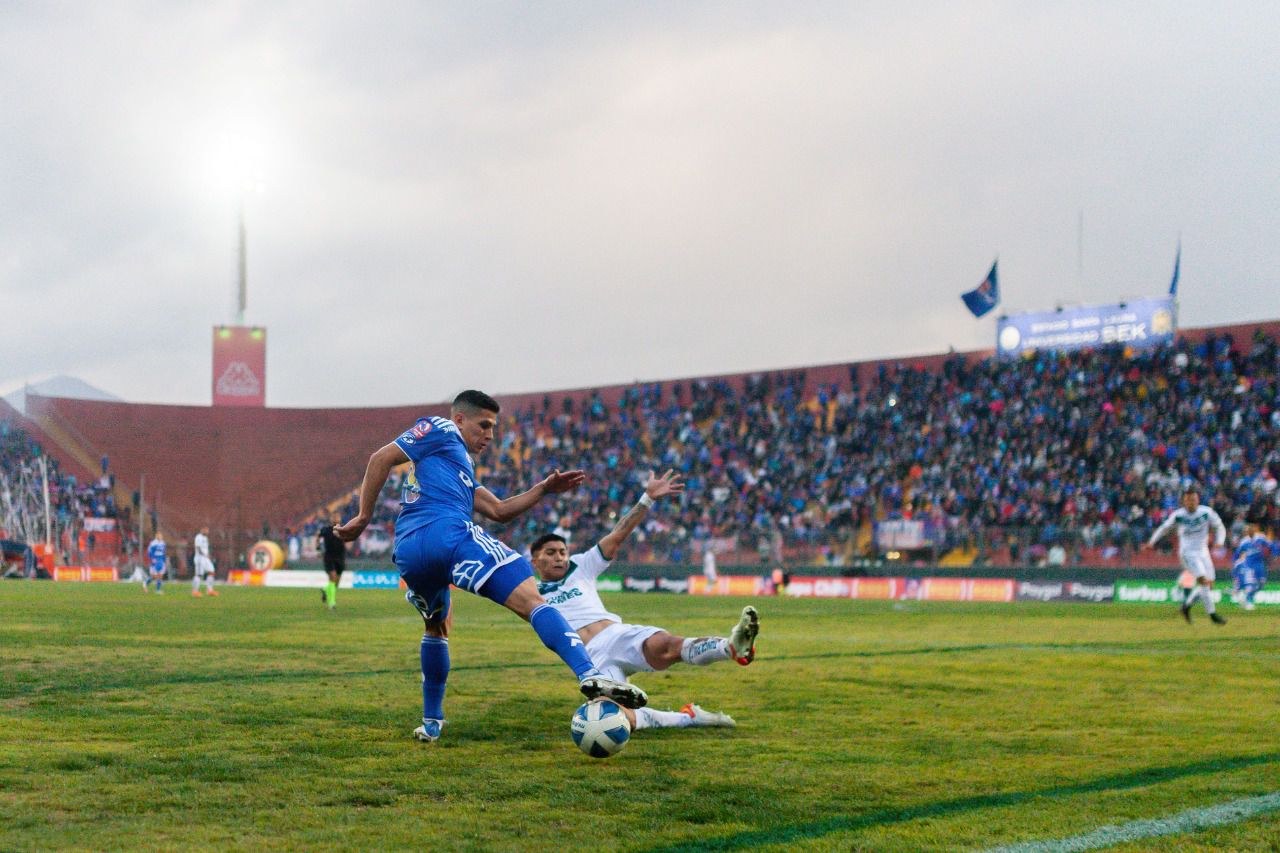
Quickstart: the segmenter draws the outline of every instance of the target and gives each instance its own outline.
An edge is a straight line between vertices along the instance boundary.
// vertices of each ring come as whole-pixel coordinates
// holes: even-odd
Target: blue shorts
[[[1253,568],[1245,566],[1238,566],[1233,569],[1238,587],[1260,586],[1265,580],[1265,576],[1261,576]]]
[[[152,576],[163,575],[165,572],[165,565],[157,565],[153,564],[150,568],[150,572]]]
[[[470,521],[458,519],[440,519],[414,531],[395,543],[394,561],[409,589],[426,604],[416,604],[429,621],[442,620],[448,613],[450,584],[503,605],[518,585],[534,575],[529,561]]]

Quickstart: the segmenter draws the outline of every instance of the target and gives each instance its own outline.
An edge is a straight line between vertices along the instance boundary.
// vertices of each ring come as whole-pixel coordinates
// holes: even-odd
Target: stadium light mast
[[[244,326],[247,303],[247,258],[244,192],[243,188],[238,192],[237,205],[237,218],[238,240],[237,275],[238,292],[236,325]]]

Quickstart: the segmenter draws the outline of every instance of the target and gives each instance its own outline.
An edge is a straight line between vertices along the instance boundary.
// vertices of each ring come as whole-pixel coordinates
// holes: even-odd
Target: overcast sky
[[[998,254],[1007,312],[1164,293],[1182,235],[1181,325],[1280,318],[1280,5],[1272,2],[625,3],[22,3],[0,5],[0,385],[60,372],[77,376],[129,400],[201,404],[210,401],[211,326],[234,319],[236,192],[247,182],[249,322],[268,327],[268,405],[372,405],[438,401],[471,386],[501,394],[993,346],[995,317],[973,320],[957,296],[978,283]]]

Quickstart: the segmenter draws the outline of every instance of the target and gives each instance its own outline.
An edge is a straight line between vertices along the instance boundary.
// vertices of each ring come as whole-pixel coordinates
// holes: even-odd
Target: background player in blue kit
[[[1235,581],[1233,595],[1234,600],[1246,610],[1255,609],[1254,596],[1266,581],[1266,566],[1267,558],[1276,552],[1276,546],[1263,534],[1257,524],[1251,523],[1246,525],[1243,537],[1235,550],[1232,574]]]
[[[420,649],[423,680],[423,724],[413,732],[417,740],[438,740],[444,720],[443,701],[449,669],[448,624],[450,584],[495,601],[529,621],[543,643],[569,665],[579,680],[581,692],[589,698],[604,696],[630,708],[642,707],[648,701],[643,691],[631,684],[602,676],[592,663],[577,632],[540,595],[530,562],[472,522],[473,512],[496,521],[510,521],[537,504],[544,496],[573,489],[586,479],[582,471],[555,472],[529,490],[502,501],[477,483],[470,453],[481,453],[493,439],[499,404],[485,393],[468,389],[454,399],[449,418],[422,418],[401,436],[372,454],[361,485],[358,515],[334,530],[340,539],[352,542],[368,525],[381,490],[392,468],[409,460],[413,465],[406,477],[396,526],[394,560],[409,590],[406,597],[421,612],[426,626]]]
[[[166,556],[167,550],[163,534],[157,531],[147,550],[148,559],[150,563],[149,574],[144,580],[144,591],[150,592],[150,582],[155,581],[157,593],[163,593],[162,586],[166,571]]]

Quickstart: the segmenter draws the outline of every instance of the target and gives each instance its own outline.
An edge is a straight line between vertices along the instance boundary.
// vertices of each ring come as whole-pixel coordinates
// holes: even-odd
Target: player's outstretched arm
[[[404,451],[394,441],[375,451],[370,457],[360,489],[359,510],[358,515],[334,529],[335,536],[344,541],[354,541],[370,523],[377,499],[392,469],[409,460]]]
[[[1227,533],[1225,525],[1220,516],[1211,508],[1209,508],[1210,521],[1215,533],[1215,541],[1216,547],[1222,548],[1226,541],[1226,537]]]
[[[585,482],[586,477],[585,472],[578,470],[563,472],[557,470],[529,490],[506,499],[499,499],[485,487],[477,487],[474,494],[474,509],[485,517],[497,522],[507,522],[519,516],[534,506],[549,494],[556,494],[571,490]]]
[[[614,559],[622,544],[647,515],[648,508],[656,500],[667,495],[680,493],[686,488],[679,475],[674,474],[673,470],[669,470],[659,478],[650,471],[645,488],[645,493],[641,500],[623,515],[611,532],[601,539],[597,546],[606,560]]]
[[[1143,550],[1152,548],[1174,525],[1176,520],[1176,511],[1169,515],[1166,519],[1152,534],[1148,541],[1141,546]]]

